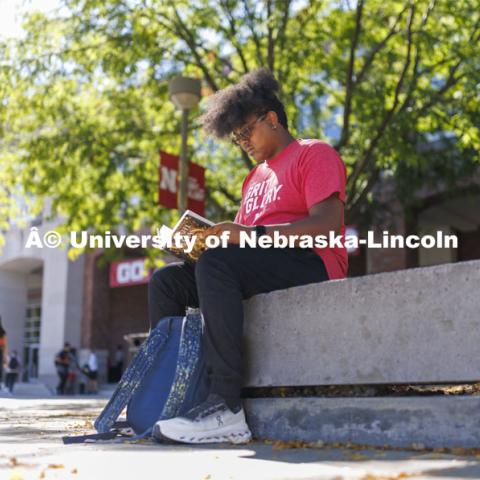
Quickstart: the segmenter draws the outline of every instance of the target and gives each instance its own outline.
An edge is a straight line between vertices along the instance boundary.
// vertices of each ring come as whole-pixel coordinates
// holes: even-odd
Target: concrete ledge
[[[478,381],[480,377],[480,363],[477,359],[480,340],[480,261],[471,261],[425,268],[407,270],[303,286],[256,296],[245,303],[246,320],[245,324],[248,372],[246,386],[265,386],[396,383],[442,383]]]
[[[319,441],[362,444],[375,446],[410,447],[413,443],[422,445],[427,448],[478,448],[480,444],[480,397],[467,396],[461,397],[448,396],[438,397],[341,398],[294,398],[250,399],[245,401],[248,421],[255,437],[259,439],[298,440],[309,442]]]

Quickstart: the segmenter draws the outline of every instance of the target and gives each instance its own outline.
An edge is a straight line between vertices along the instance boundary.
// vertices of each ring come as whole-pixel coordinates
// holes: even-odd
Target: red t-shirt
[[[248,226],[257,225],[269,225],[293,222],[307,217],[309,208],[337,192],[340,200],[345,204],[346,168],[338,153],[329,145],[316,139],[294,141],[273,158],[255,166],[243,181],[241,205],[234,222]],[[330,280],[345,278],[349,267],[346,248],[334,247],[332,248],[314,248],[315,252],[322,258]],[[342,216],[341,236],[345,234],[344,220]]]

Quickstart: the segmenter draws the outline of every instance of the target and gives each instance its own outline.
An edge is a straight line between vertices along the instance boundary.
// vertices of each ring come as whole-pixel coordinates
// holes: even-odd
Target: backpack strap
[[[113,439],[117,436],[118,432],[116,430],[112,430],[112,431],[101,433],[83,435],[75,436],[66,436],[62,437],[63,442],[65,445],[70,444],[75,444],[95,442],[99,440],[109,440]]]
[[[110,443],[123,443],[130,440],[136,440],[139,435],[132,435],[133,430],[128,422],[123,420],[114,422],[112,429],[108,432],[71,436],[66,436],[62,437],[63,442],[65,445],[70,444],[91,443],[95,443],[99,441],[113,441]],[[150,431],[144,433],[142,438],[146,437],[147,435],[151,433],[151,428]]]
[[[198,365],[198,360],[201,350],[201,339],[203,331],[203,319],[201,314],[190,314],[185,317],[183,321],[177,364],[174,378],[167,401],[158,420],[170,419],[176,417],[179,413],[184,402],[188,387]]]
[[[108,403],[94,422],[95,429],[100,433],[105,433],[110,431],[118,417],[124,409],[146,374],[152,366],[154,358],[166,343],[170,329],[171,320],[167,332],[164,323],[160,322],[157,326],[150,334],[146,341],[141,345],[137,353],[128,366]]]
[[[112,424],[112,429],[116,429],[118,430],[122,429],[131,428],[131,427],[128,421],[124,420],[118,420],[120,421],[115,421],[113,425]]]
[[[136,435],[122,434],[120,430],[114,429],[108,432],[73,436],[66,436],[62,437],[63,442],[65,445],[72,444],[106,442],[118,444],[134,442],[145,439],[150,438],[152,434],[153,427],[149,427],[146,431]],[[128,422],[117,422],[120,423],[124,423],[128,426]]]
[[[153,427],[154,426],[150,427],[145,431],[140,434],[127,436],[119,437],[114,439],[113,443],[128,443],[146,439],[151,437],[152,435]]]

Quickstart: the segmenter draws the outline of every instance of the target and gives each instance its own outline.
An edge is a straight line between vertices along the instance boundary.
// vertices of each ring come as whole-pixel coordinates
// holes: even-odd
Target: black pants
[[[205,356],[211,382],[211,392],[219,394],[231,404],[238,403],[243,382],[243,308],[242,301],[256,294],[312,283],[328,280],[328,276],[322,260],[313,250],[299,248],[285,249],[240,248],[236,245],[230,245],[226,248],[209,249],[203,253],[196,264],[182,262],[169,264],[154,273],[149,284],[149,319],[153,328],[162,317],[184,315],[186,306],[200,307],[204,317],[206,327],[204,340]]]
[[[68,370],[64,369],[57,369],[57,374],[59,378],[59,382],[57,386],[57,395],[61,395],[65,394],[65,389],[68,377]]]
[[[9,373],[7,373],[6,376],[5,384],[10,393],[13,393],[14,386],[16,382],[18,374],[13,372]]]

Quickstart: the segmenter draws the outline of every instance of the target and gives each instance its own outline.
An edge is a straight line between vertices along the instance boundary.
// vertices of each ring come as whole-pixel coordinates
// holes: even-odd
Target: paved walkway
[[[106,392],[96,397],[39,397],[34,394],[42,389],[19,385],[16,397],[0,398],[0,479],[18,480],[25,479],[131,480],[150,479],[208,480],[307,479],[353,479],[372,480],[403,479],[480,478],[480,457],[409,451],[357,450],[337,447],[301,448],[286,448],[284,444],[274,445],[262,442],[253,442],[245,446],[162,446],[149,441],[132,444],[89,444],[64,446],[61,442],[62,435],[92,433],[92,422],[106,401]]]

